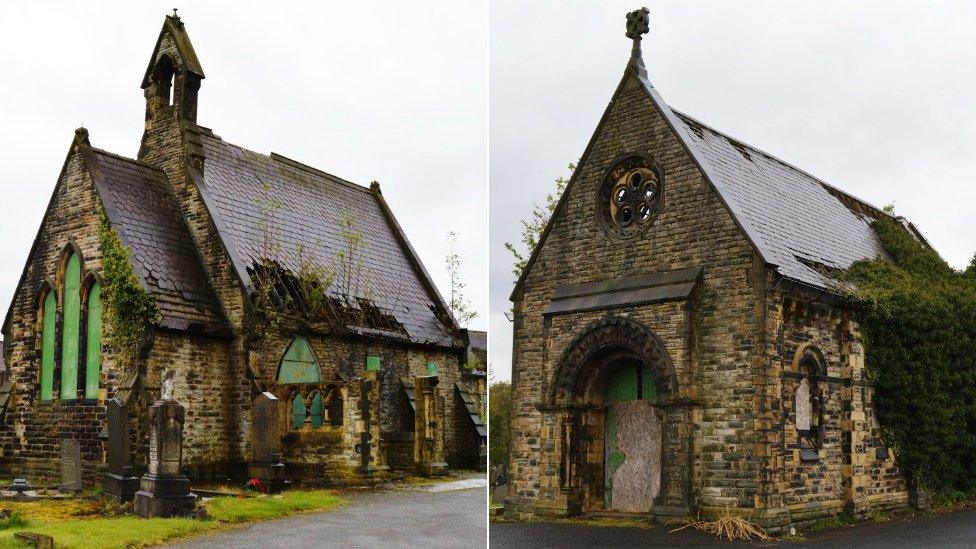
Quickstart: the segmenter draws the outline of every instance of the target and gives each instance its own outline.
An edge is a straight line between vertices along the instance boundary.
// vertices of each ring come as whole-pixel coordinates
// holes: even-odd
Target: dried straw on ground
[[[709,521],[701,520],[700,516],[695,519],[689,519],[685,525],[670,531],[675,532],[690,527],[718,537],[728,538],[730,541],[739,540],[747,541],[755,539],[762,541],[768,541],[772,539],[762,528],[752,523],[748,519],[733,514],[731,507],[727,507],[716,519]]]

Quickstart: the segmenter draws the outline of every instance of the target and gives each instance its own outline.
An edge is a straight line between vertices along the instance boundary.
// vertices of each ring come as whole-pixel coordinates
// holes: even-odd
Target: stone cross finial
[[[626,37],[633,39],[633,44],[632,57],[641,57],[640,42],[643,35],[649,33],[649,10],[645,7],[627,14]]]

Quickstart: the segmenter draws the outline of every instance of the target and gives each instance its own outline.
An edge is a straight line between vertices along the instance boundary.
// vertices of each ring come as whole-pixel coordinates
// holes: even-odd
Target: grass
[[[15,532],[26,530],[52,536],[58,548],[106,549],[139,548],[219,529],[241,523],[273,519],[299,513],[333,509],[343,504],[342,499],[328,491],[320,490],[300,491],[296,490],[277,496],[246,498],[222,497],[209,500],[205,505],[210,515],[208,520],[183,518],[161,519],[144,519],[130,515],[104,517],[104,512],[114,512],[111,506],[96,500],[79,499],[23,503],[0,502],[0,507],[11,508],[22,519],[20,524],[0,529],[0,547],[24,547],[13,538]]]
[[[842,513],[834,517],[825,519],[819,519],[806,529],[806,532],[813,533],[835,529],[855,524],[857,520],[850,511],[845,509]]]

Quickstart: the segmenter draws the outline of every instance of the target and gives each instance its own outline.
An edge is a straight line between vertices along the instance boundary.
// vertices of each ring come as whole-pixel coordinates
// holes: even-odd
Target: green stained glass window
[[[64,278],[64,302],[61,377],[61,390],[60,397],[64,400],[71,400],[77,397],[79,351],[80,319],[80,260],[77,254],[72,254],[66,266]]]
[[[436,362],[428,362],[427,365],[427,375],[430,376],[437,375],[438,371],[438,366]]]
[[[282,359],[279,369],[277,379],[279,383],[316,383],[320,381],[319,365],[310,345],[306,339],[299,337],[293,340]]]
[[[380,368],[380,357],[374,356],[368,356],[366,360],[366,371],[378,371]]]
[[[56,293],[52,290],[46,294],[43,306],[41,366],[40,387],[40,400],[49,400],[53,399],[53,378],[55,347],[57,303]]]
[[[96,281],[90,288],[87,301],[86,347],[85,394],[85,399],[98,399],[99,393],[101,346],[101,285]]]
[[[297,394],[294,399],[292,404],[293,426],[295,429],[299,429],[304,425],[306,416],[306,408],[302,394]]]
[[[322,426],[323,422],[323,411],[324,413],[323,399],[320,393],[315,393],[312,399],[310,410],[310,419],[312,427],[318,428]]]

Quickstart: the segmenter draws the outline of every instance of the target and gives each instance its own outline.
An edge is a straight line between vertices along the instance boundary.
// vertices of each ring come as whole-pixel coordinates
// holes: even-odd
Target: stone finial
[[[75,142],[78,143],[86,144],[86,145],[90,143],[89,138],[89,133],[87,129],[83,127],[80,127],[75,130]]]
[[[649,10],[645,7],[627,14],[626,36],[633,40],[633,44],[632,57],[641,57],[641,53],[640,42],[643,35],[649,33]]]

